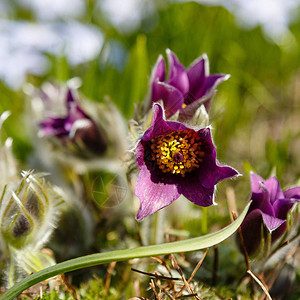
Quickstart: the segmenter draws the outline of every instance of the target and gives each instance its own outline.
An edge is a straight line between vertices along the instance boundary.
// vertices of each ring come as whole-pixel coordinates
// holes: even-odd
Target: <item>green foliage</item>
[[[133,112],[134,106],[137,102],[142,100],[146,96],[149,74],[150,70],[148,62],[147,48],[146,46],[147,38],[143,35],[138,35],[134,47],[130,51],[130,56],[127,64],[124,71],[123,76],[123,80],[121,81],[121,85],[126,88],[119,91],[121,92],[118,99],[118,103],[121,110],[127,118],[131,117]]]
[[[106,293],[104,284],[103,283],[102,279],[98,278],[97,279],[91,280],[85,283],[82,283],[79,290],[80,292],[80,296],[85,299],[88,300],[97,300],[104,299],[108,300],[119,299],[120,295],[119,294],[115,288],[109,288],[107,293]]]
[[[287,128],[284,133],[290,137],[290,142],[296,145],[299,138],[296,129],[286,125],[289,116],[299,115],[299,105],[292,92],[293,82],[296,78],[300,60],[298,53],[299,42],[300,22],[295,22],[291,27],[293,38],[280,46],[265,38],[260,27],[245,29],[238,27],[233,16],[225,9],[221,7],[202,6],[194,2],[163,5],[157,16],[149,17],[148,23],[155,24],[150,29],[143,23],[138,31],[125,35],[119,34],[100,14],[85,18],[100,27],[106,37],[103,49],[95,60],[72,68],[64,57],[50,57],[50,72],[41,78],[29,76],[28,80],[37,85],[46,80],[64,81],[73,76],[81,77],[83,83],[81,89],[84,95],[92,100],[102,101],[107,95],[114,101],[128,119],[132,117],[133,105],[146,97],[151,69],[160,53],[164,54],[167,47],[173,50],[186,67],[197,57],[206,52],[209,58],[211,73],[221,72],[231,74],[231,78],[220,85],[219,90],[212,107],[212,119],[216,146],[223,145],[218,150],[219,160],[230,160],[241,172],[243,169],[242,162],[248,160],[262,174],[267,174],[275,166],[279,165],[279,177],[293,166],[293,161],[296,157],[296,150],[294,146],[283,161],[281,152],[264,162],[262,158],[265,154],[265,149],[271,154],[273,145],[256,145],[255,140],[263,139],[260,124],[270,129],[265,133],[271,141],[279,138],[274,136],[272,116],[276,116],[278,126]],[[24,135],[24,122],[21,116],[24,106],[24,94],[20,91],[12,92],[1,83],[1,111],[10,109],[14,116],[8,128],[8,134],[14,138],[16,156],[24,162],[31,150],[30,135]],[[126,54],[120,59],[122,66],[118,67],[105,59],[105,53],[112,41],[119,42]],[[287,181],[293,181],[300,176],[298,164]],[[281,135],[277,143],[287,145],[286,137]],[[94,2],[89,2],[88,11],[93,11]],[[256,153],[249,153],[249,148],[257,148]],[[249,143],[254,140],[254,145]],[[236,146],[242,144],[242,148]]]
[[[86,282],[81,283],[79,288],[75,290],[81,299],[90,300],[100,300],[104,299],[107,300],[111,300],[120,299],[120,295],[115,288],[109,288],[107,293],[102,279],[97,277],[96,279],[92,279]],[[57,300],[61,299],[66,300],[74,300],[75,291],[73,293],[69,291],[59,290],[54,290],[50,291],[44,291],[41,296],[25,296],[27,295],[22,296],[22,300],[27,300],[31,299],[36,300]]]
[[[32,298],[33,297],[23,296],[23,298],[24,300],[28,300],[32,299],[37,300],[57,300],[61,299],[61,295],[60,297],[55,290],[54,290],[49,293],[50,292],[45,292],[40,296]],[[64,297],[63,299],[66,300],[73,300],[74,298],[71,294],[67,292]]]
[[[169,48],[174,51],[182,63],[186,66],[203,53],[207,53],[209,60],[211,73],[231,73],[231,78],[218,87],[218,92],[212,104],[211,117],[214,139],[218,152],[218,159],[231,165],[245,176],[229,183],[235,190],[238,209],[244,206],[250,196],[248,174],[253,169],[265,178],[274,170],[282,186],[290,185],[300,179],[299,147],[300,143],[299,124],[300,106],[299,102],[300,58],[299,54],[300,40],[300,19],[295,18],[295,22],[290,26],[290,33],[281,44],[276,44],[264,35],[261,26],[249,29],[240,27],[236,22],[234,16],[223,7],[201,5],[195,2],[162,4],[157,2],[158,12],[143,21],[138,29],[132,33],[122,34],[109,22],[103,13],[95,9],[97,1],[86,1],[86,14],[80,19],[83,23],[96,25],[104,35],[104,45],[99,55],[93,60],[74,67],[69,64],[65,56],[49,56],[49,71],[43,76],[28,75],[27,81],[38,87],[47,80],[63,82],[75,76],[82,79],[81,93],[92,101],[102,102],[107,96],[113,101],[128,120],[132,117],[135,104],[146,97],[151,70],[159,54],[165,56],[165,49]],[[20,162],[21,168],[30,167],[31,155],[34,150],[34,140],[28,127],[23,113],[29,101],[22,89],[14,91],[0,82],[0,112],[10,110],[12,115],[3,126],[2,139],[12,136],[14,154]],[[94,213],[99,221],[93,246],[96,250],[121,248],[129,239],[134,239],[134,248],[141,234],[136,224],[128,226],[127,220],[117,218],[108,225],[104,223],[113,210],[109,210],[105,215],[98,212],[104,209],[107,194],[99,194],[92,199],[98,210]],[[174,216],[172,226],[191,236],[198,236],[218,229],[229,222],[229,218],[226,200],[225,188],[222,184],[218,186],[217,199],[218,207],[207,210],[207,215],[201,213],[187,216]],[[217,287],[220,294],[226,297],[234,297],[235,293],[225,278],[236,276],[236,268],[231,268],[241,260],[233,255],[236,249],[232,238],[220,256],[220,268],[228,270],[220,275],[223,286]],[[103,280],[94,279],[80,285],[79,291],[84,299],[103,299]],[[106,58],[110,47],[116,41],[124,53],[118,57],[118,63],[113,63]],[[17,7],[14,17],[21,20],[34,20],[33,12]],[[112,183],[113,175],[101,172],[102,181],[96,181],[95,190],[106,184],[109,193],[108,183]],[[121,297],[114,287],[109,290],[108,299],[117,299]],[[42,299],[59,299],[55,291],[44,294]],[[241,289],[236,292],[246,298],[251,298],[249,291]],[[299,289],[295,289],[291,299],[298,299]],[[68,226],[71,219],[66,217],[60,224]],[[298,269],[295,285],[299,285],[300,277]],[[71,295],[67,291],[65,299],[71,299]],[[77,239],[81,243],[84,234]]]
[[[5,294],[0,297],[0,300],[12,299],[21,292],[27,288],[39,282],[59,274],[101,264],[104,264],[116,261],[126,261],[131,259],[165,255],[175,253],[194,251],[210,247],[219,243],[231,236],[239,227],[245,217],[250,205],[249,202],[239,217],[232,223],[226,227],[216,232],[202,236],[182,241],[147,246],[130,249],[118,250],[108,252],[98,253],[80,257],[66,261],[40,271],[29,276],[9,289]]]

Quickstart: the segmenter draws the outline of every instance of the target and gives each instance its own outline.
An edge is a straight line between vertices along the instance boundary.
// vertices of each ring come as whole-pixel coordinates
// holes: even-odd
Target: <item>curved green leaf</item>
[[[40,271],[29,276],[15,285],[0,297],[0,300],[10,300],[20,294],[21,292],[37,283],[57,275],[79,269],[112,262],[115,261],[124,261],[136,258],[164,255],[174,253],[194,251],[213,246],[221,242],[233,234],[241,224],[249,208],[250,204],[249,202],[239,217],[232,223],[226,227],[214,233],[203,236],[181,241],[141,247],[137,248],[111,251],[112,252],[98,253],[80,257],[63,262]]]

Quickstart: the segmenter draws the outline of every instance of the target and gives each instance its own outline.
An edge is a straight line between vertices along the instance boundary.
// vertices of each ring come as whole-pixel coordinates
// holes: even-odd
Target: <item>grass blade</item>
[[[29,276],[12,287],[1,296],[0,300],[11,300],[26,289],[42,281],[57,275],[79,269],[112,262],[115,261],[124,261],[136,258],[164,255],[174,253],[194,251],[213,246],[221,242],[233,234],[241,224],[249,208],[250,204],[249,202],[238,218],[232,223],[226,227],[216,232],[199,237],[186,240],[173,242],[130,249],[118,250],[102,253],[98,253],[80,257],[63,262],[40,271]]]

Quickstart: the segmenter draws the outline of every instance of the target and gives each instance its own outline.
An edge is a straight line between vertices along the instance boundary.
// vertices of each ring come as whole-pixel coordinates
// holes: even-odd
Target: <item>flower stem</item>
[[[214,257],[213,264],[212,281],[212,286],[215,286],[217,282],[218,275],[218,271],[219,259],[218,246],[216,245],[214,245]]]
[[[208,230],[206,229],[208,228],[207,223],[207,217],[208,213],[207,212],[207,207],[203,207],[201,208],[202,210],[201,227],[201,230],[202,234],[206,234]]]
[[[164,224],[165,210],[159,210],[155,215],[153,229],[154,227],[153,235],[153,239],[152,243],[157,244],[159,244],[163,242],[164,232]]]

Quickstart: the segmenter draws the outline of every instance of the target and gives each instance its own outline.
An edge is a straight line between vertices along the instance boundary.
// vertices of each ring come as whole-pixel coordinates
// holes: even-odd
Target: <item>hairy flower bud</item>
[[[73,95],[72,91],[68,88],[66,95],[65,103],[67,110],[67,114],[64,116],[51,116],[40,122],[41,130],[41,135],[56,137],[61,143],[72,151],[77,155],[83,157],[98,156],[103,154],[107,148],[107,143],[103,131],[100,127],[81,107]]]
[[[17,183],[10,183],[6,185],[2,193],[0,201],[0,230],[1,238],[8,249],[10,248],[19,249],[23,249],[28,246],[32,248],[39,249],[48,239],[55,226],[58,211],[57,207],[62,201],[59,195],[51,186],[46,184],[42,177],[42,174],[35,174],[31,171],[27,172],[24,171],[21,173],[23,178]]]
[[[77,173],[81,173],[87,170],[106,170],[113,173],[125,173],[120,163],[123,158],[125,152],[128,148],[127,143],[127,128],[126,123],[121,113],[111,100],[107,99],[100,103],[86,99],[80,95],[71,80],[64,86],[46,83],[42,87],[40,91],[32,87],[28,93],[31,98],[31,111],[30,113],[34,120],[33,133],[37,128],[36,124],[40,125],[37,134],[36,144],[39,150],[35,155],[41,163],[50,162],[49,165],[53,175],[53,166],[58,165],[70,165]]]

